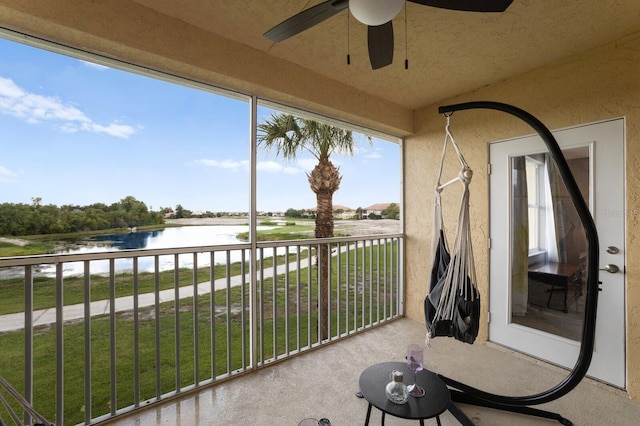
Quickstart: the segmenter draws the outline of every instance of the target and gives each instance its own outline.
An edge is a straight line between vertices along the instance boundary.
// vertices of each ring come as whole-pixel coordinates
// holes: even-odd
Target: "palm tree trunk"
[[[329,283],[330,248],[329,244],[321,244],[318,255],[318,260],[320,291],[319,309],[321,320],[321,340],[325,340],[329,338],[328,319],[329,311],[328,307]],[[321,191],[316,193],[317,199],[317,210],[315,230],[315,238],[328,238],[333,237],[333,231],[334,225],[333,221],[332,192],[326,191]]]
[[[328,316],[329,314],[328,304],[329,286],[329,275],[328,271],[330,252],[327,244],[321,244],[318,255],[318,266],[320,273],[320,288],[319,311],[321,320],[320,329],[320,336],[323,341],[329,338]]]
[[[332,198],[335,191],[339,188],[341,177],[336,167],[326,158],[321,158],[318,164],[308,176],[311,189],[316,194],[317,206],[315,229],[315,238],[329,238],[333,237],[334,222]],[[321,320],[320,335],[321,333],[321,340],[325,340],[329,338],[328,320],[329,310],[329,276],[330,254],[330,245],[326,244],[321,244],[318,253],[319,283],[320,287],[319,313]]]

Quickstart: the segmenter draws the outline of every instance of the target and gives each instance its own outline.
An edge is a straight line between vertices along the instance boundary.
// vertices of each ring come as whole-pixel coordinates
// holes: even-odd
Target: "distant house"
[[[334,212],[334,218],[337,219],[353,219],[356,213],[354,212],[356,211],[351,208],[346,206],[340,205],[335,205],[333,206]]]
[[[378,203],[362,209],[362,218],[364,219],[369,218],[369,216],[373,213],[378,219],[382,218],[382,212],[388,208],[392,203]]]

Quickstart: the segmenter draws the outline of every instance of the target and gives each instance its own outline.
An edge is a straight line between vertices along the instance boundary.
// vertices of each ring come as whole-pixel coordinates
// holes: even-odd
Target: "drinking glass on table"
[[[425,395],[425,390],[417,384],[417,373],[423,369],[423,348],[416,344],[410,344],[407,349],[407,356],[406,356],[408,368],[414,372],[414,384],[408,386],[409,394],[414,397],[421,397]]]

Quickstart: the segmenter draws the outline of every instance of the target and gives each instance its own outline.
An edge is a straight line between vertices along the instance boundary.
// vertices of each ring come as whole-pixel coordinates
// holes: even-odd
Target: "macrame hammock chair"
[[[445,137],[435,189],[434,217],[431,256],[432,260],[429,294],[424,299],[424,308],[427,327],[427,342],[435,336],[448,336],[470,344],[474,342],[479,330],[480,304],[480,297],[477,286],[471,236],[469,209],[469,187],[473,174],[450,131],[450,115],[446,115]],[[454,243],[453,252],[450,252],[447,241],[442,213],[441,194],[444,189],[457,182],[462,183],[462,195]],[[459,175],[445,183],[441,183],[447,150],[449,144],[453,147],[460,163]]]

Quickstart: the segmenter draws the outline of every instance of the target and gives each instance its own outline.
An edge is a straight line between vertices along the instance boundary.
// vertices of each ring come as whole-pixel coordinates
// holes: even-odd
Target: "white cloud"
[[[0,97],[5,98],[5,97],[10,98],[14,98],[22,96],[25,94],[12,80],[0,77]]]
[[[282,172],[286,174],[298,174],[306,172],[310,172],[314,169],[318,162],[316,158],[303,158],[301,159],[297,159],[294,166],[284,166],[280,164],[273,161],[268,161],[258,162],[257,167],[258,171],[275,172]]]
[[[370,159],[377,159],[382,158],[382,155],[378,152],[371,152],[367,154],[366,153],[365,158]]]
[[[109,67],[102,65],[94,63],[88,61],[80,60],[81,63],[86,66],[92,68],[96,69],[101,71],[109,69]]]
[[[96,133],[102,133],[125,139],[137,132],[134,127],[115,122],[105,125],[94,122],[80,110],[72,105],[66,104],[57,98],[44,96],[27,92],[14,83],[11,79],[0,77],[0,112],[26,121],[33,124],[44,122],[58,123],[59,129],[63,131],[73,133],[79,131],[86,131]]]
[[[291,167],[284,167],[283,172],[287,174],[299,174],[303,172],[303,170],[299,168]]]
[[[304,170],[309,172],[313,170],[318,163],[318,160],[315,158],[305,158],[303,159],[299,159],[296,161],[297,165],[303,169]]]
[[[283,170],[283,166],[276,162],[272,161],[261,161],[256,164],[256,168],[258,171],[275,172],[279,172]]]
[[[0,183],[6,183],[15,181],[18,175],[14,172],[5,167],[0,165]]]
[[[195,162],[206,166],[226,169],[229,170],[237,170],[242,168],[246,168],[248,165],[248,161],[240,161],[226,160],[220,161],[212,159],[202,159]]]
[[[362,153],[365,159],[374,160],[382,158],[381,149],[377,147],[368,147],[367,149],[363,149],[361,153]]]
[[[114,122],[106,126],[101,125],[96,123],[91,122],[89,123],[82,123],[82,130],[93,131],[93,132],[104,133],[117,137],[126,139],[130,136],[134,134],[136,131],[132,126],[120,124]]]
[[[300,167],[290,166],[284,166],[280,163],[268,160],[264,161],[260,161],[256,163],[256,170],[263,172],[272,173],[299,174],[305,172],[310,172],[316,165],[318,161],[314,158],[310,158],[306,159],[300,159],[295,162]],[[198,164],[210,167],[220,168],[237,171],[237,170],[242,169],[249,170],[249,162],[246,160],[241,161],[227,160],[203,159],[194,161]]]

